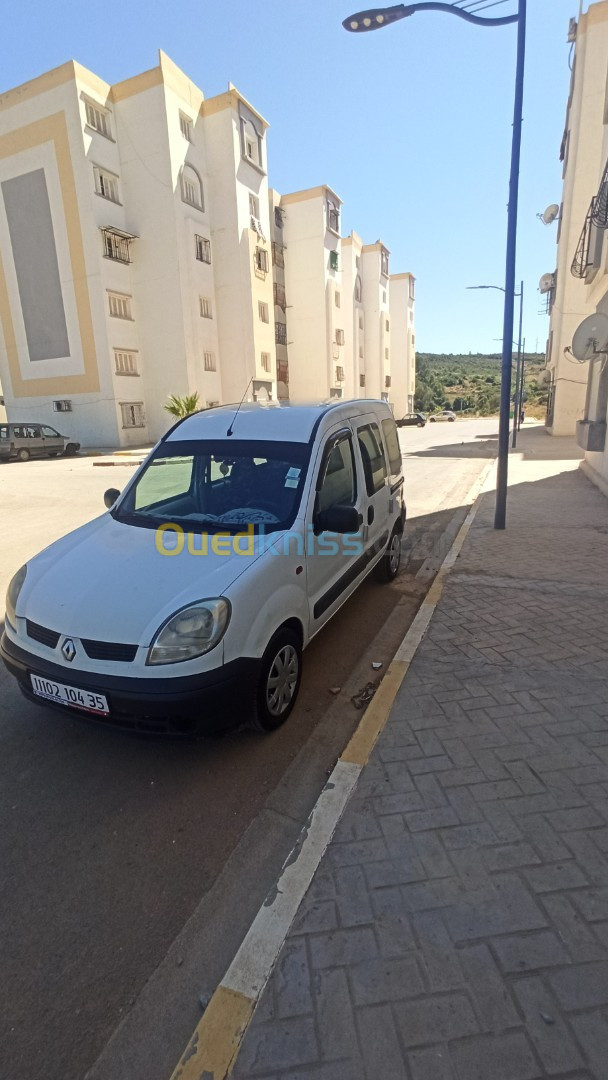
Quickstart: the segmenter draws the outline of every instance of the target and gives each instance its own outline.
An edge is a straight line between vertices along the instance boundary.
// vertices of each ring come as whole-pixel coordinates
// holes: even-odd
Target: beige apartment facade
[[[407,395],[392,398],[392,356],[399,370],[414,369],[407,339],[390,341],[388,251],[380,244],[365,247],[355,235],[341,239],[341,199],[327,187],[282,196],[268,188],[267,122],[231,83],[225,93],[209,99],[161,50],[156,67],[112,86],[73,61],[0,96],[0,377],[8,418],[52,424],[85,446],[142,445],[158,439],[173,421],[163,406],[169,396],[198,392],[202,407],[248,399],[322,400],[331,397],[383,396],[405,412]]]
[[[586,454],[581,468],[608,496],[608,449],[606,437],[608,417],[608,335],[601,341],[591,336],[584,361],[578,363],[571,350],[574,335],[584,319],[592,318],[588,326],[594,327],[596,313],[608,314],[608,1],[590,6],[570,28],[570,37],[576,44],[564,142],[564,191],[558,243],[558,277],[552,314],[549,365],[552,377],[548,428],[554,434],[570,434],[575,430],[578,443]]]
[[[557,232],[557,265],[554,273],[546,275],[541,284],[546,296],[550,319],[547,361],[550,382],[546,427],[552,435],[572,435],[585,413],[587,396],[588,368],[576,362],[569,351],[575,331],[583,319],[595,311],[600,300],[607,251],[603,242],[604,232],[593,223],[592,205],[596,197],[606,156],[605,134],[608,117],[607,82],[608,58],[608,1],[590,5],[577,21],[571,20],[568,37],[573,47],[571,82],[560,156],[563,163],[563,190]]]
[[[414,275],[390,273],[390,250],[380,241],[366,246],[357,232],[342,236],[342,200],[328,184],[283,195],[271,191],[271,217],[280,212],[280,256],[284,309],[277,312],[277,343],[284,338],[289,379],[289,397],[293,400],[376,397],[390,402],[397,417],[412,409],[415,387]]]

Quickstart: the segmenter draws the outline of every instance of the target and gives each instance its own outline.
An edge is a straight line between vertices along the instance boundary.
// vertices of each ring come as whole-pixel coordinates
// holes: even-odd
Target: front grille
[[[88,657],[92,659],[109,661],[124,662],[132,662],[135,658],[137,651],[138,645],[93,640],[91,639],[81,639],[83,647]]]
[[[56,648],[61,634],[27,619],[26,618],[26,628],[28,636],[52,649]]]

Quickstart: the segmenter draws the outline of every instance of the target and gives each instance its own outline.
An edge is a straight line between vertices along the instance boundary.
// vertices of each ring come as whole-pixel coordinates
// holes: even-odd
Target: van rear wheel
[[[395,527],[392,534],[385,552],[382,558],[374,569],[374,574],[377,580],[383,583],[391,582],[397,575],[399,571],[401,559],[401,551],[402,533],[397,526]]]
[[[24,448],[19,449],[17,454],[18,460],[24,462],[30,460],[30,451]]]
[[[302,661],[301,643],[298,634],[284,626],[274,634],[263,656],[260,673],[252,722],[253,727],[259,731],[268,733],[276,730],[287,720],[296,702],[301,679]]]

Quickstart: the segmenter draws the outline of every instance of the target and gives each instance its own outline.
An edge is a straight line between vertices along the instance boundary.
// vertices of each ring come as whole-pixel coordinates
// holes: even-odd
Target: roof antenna
[[[242,398],[236,410],[235,414],[231,423],[226,433],[228,437],[232,436],[233,432],[233,427],[241,407],[244,401],[250,386],[253,381],[253,375],[249,381],[246,388]]]

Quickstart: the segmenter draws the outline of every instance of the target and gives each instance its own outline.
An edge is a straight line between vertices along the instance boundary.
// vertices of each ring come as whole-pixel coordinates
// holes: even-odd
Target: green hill
[[[416,353],[416,385],[415,408],[425,412],[432,412],[442,408],[451,408],[459,414],[480,415],[491,415],[498,412],[500,400],[501,368],[501,358],[499,354],[442,354]],[[545,365],[545,354],[525,354],[525,390],[527,397],[525,408],[527,415],[543,416],[547,400],[547,390],[539,381],[539,376]],[[513,358],[512,391],[513,397],[515,386],[516,354]]]

